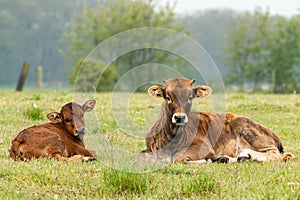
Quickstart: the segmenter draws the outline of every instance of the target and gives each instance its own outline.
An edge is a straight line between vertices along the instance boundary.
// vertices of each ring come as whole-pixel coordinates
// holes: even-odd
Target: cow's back
[[[49,123],[30,127],[20,132],[17,136],[12,142],[12,146],[10,150],[10,157],[14,159],[18,159],[25,160],[30,159],[34,157],[36,158],[41,157],[46,157],[55,154],[63,154],[65,150],[65,145],[63,140],[60,134],[66,130],[59,124]]]
[[[216,113],[204,112],[202,113],[195,113],[192,115],[199,114],[200,118],[200,123],[198,131],[198,135],[204,136],[209,139],[209,144],[212,145],[214,152],[217,156],[223,154],[231,156],[235,156],[238,152],[240,148],[247,148],[262,152],[267,151],[269,147],[276,147],[280,153],[283,153],[283,149],[282,144],[278,136],[272,131],[268,128],[260,124],[249,118],[230,113]]]

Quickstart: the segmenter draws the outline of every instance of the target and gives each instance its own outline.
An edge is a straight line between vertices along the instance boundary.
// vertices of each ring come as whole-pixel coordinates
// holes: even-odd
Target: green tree
[[[197,41],[198,43],[202,45],[212,58],[216,64],[219,68],[221,73],[224,75],[226,74],[227,67],[224,61],[224,54],[223,50],[224,50],[227,44],[227,40],[225,32],[231,30],[235,28],[235,24],[231,23],[233,18],[239,17],[239,13],[233,10],[223,9],[225,10],[219,10],[214,9],[210,10],[201,10],[185,15],[179,17],[179,22],[185,25],[189,28],[191,37]]]
[[[269,48],[270,52],[268,58],[268,63],[266,63],[272,71],[273,76],[272,81],[273,86],[272,88],[274,93],[283,93],[296,91],[300,91],[299,79],[300,55],[300,19],[296,17],[288,18],[281,17],[277,19],[277,23],[275,24],[272,36],[269,44]]]
[[[80,7],[79,1],[77,0],[75,4],[73,1],[45,0],[42,1],[38,0],[23,1],[15,0],[1,0],[0,5],[0,72],[0,85],[10,86],[11,84],[15,85],[24,61],[30,63],[30,69],[26,83],[33,85],[36,81],[36,67],[40,65],[44,67],[44,80],[47,85],[52,85],[56,86],[61,85],[56,83],[62,83],[67,84],[64,66],[67,64],[61,55],[58,51],[59,49],[65,47],[58,41],[66,28],[67,29],[71,21],[73,15]],[[56,81],[52,81],[54,76]]]
[[[185,28],[174,21],[175,15],[173,11],[173,7],[168,4],[164,7],[157,8],[152,0],[139,0],[135,1],[119,0],[109,0],[104,3],[100,2],[95,8],[91,8],[86,5],[84,5],[81,13],[75,17],[71,30],[65,34],[64,41],[69,44],[68,48],[65,53],[65,56],[70,59],[70,60],[75,68],[79,60],[84,59],[92,49],[109,37],[124,31],[135,28],[152,27],[160,27],[173,29],[183,31],[185,31]],[[177,64],[179,59],[167,52],[149,48],[150,49],[144,49],[136,50],[121,56],[121,57],[114,61],[112,68],[116,77],[110,76],[113,79],[122,75],[133,67],[147,63],[162,63]],[[75,79],[76,73],[70,72],[70,81],[72,84]]]
[[[247,84],[253,83],[253,89],[259,88],[261,82],[265,80],[267,72],[266,59],[269,52],[267,45],[269,44],[270,36],[269,34],[271,29],[272,21],[268,11],[264,12],[257,8],[254,13],[247,12],[243,15],[237,18],[235,22],[236,24],[235,28],[231,31],[228,32],[228,45],[225,51],[227,57],[227,61],[231,68],[229,72],[229,80],[230,82],[238,85],[240,90],[244,91],[246,82]]]

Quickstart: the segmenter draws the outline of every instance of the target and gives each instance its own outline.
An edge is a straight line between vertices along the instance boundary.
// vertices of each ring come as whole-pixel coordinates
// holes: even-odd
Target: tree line
[[[125,0],[118,1],[114,0],[100,1],[94,0],[65,2],[49,0],[42,1],[36,0],[29,1],[3,0],[1,4],[0,15],[0,40],[1,44],[0,51],[0,86],[11,85],[16,83],[18,72],[23,61],[30,62],[32,71],[26,83],[35,84],[34,68],[41,64],[44,68],[46,85],[57,87],[69,83],[73,84],[76,78],[84,86],[91,79],[98,79],[97,74],[93,73],[94,69],[104,64],[103,62],[86,61],[87,67],[83,75],[76,77],[78,70],[84,59],[93,48],[106,39],[115,34],[129,29],[143,27],[162,27],[180,31],[190,36],[200,43],[207,51],[220,69],[226,84],[235,86],[242,91],[249,90],[256,91],[266,86],[270,92],[300,92],[299,78],[300,66],[300,14],[289,18],[282,16],[272,16],[268,11],[259,8],[252,12],[240,12],[229,10],[208,10],[187,14],[180,15],[174,12],[174,4],[159,6],[154,1],[148,0],[129,1]],[[111,89],[116,81],[125,72],[138,65],[152,62],[175,66],[179,70],[184,70],[183,66],[190,65],[186,61],[175,56],[162,51],[150,49],[134,51],[122,56],[116,60],[102,78],[103,83],[109,87],[102,88],[100,83],[98,90]],[[193,77],[194,71],[187,71],[188,76]]]
[[[263,84],[269,85],[271,92],[281,93],[299,91],[300,89],[300,81],[299,77],[300,63],[300,16],[295,16],[290,18],[286,18],[277,16],[271,16],[268,11],[263,11],[260,9],[256,9],[254,13],[245,12],[235,21],[236,27],[227,33],[228,44],[225,50],[225,58],[230,68],[228,73],[230,82],[238,85],[240,90],[244,91],[247,84],[251,86],[252,90],[259,90]]]
[[[0,3],[0,70],[0,86],[5,87],[15,85],[17,81],[23,62],[30,63],[30,70],[26,81],[26,85],[36,85],[36,69],[40,64],[44,69],[44,80],[47,86],[61,86],[66,85],[66,66],[70,63],[67,63],[59,51],[66,46],[60,42],[65,30],[66,32],[72,23],[72,18],[74,14],[80,11],[80,6],[72,1],[47,0],[43,1],[35,0],[26,1],[12,0],[2,0]]]

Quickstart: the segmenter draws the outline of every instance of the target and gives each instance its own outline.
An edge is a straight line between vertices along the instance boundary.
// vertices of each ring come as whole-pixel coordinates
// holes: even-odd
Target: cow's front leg
[[[194,146],[190,146],[187,150],[176,153],[173,158],[173,162],[193,163],[202,163],[211,162],[211,158],[214,158],[214,153],[213,149],[209,148],[203,148],[199,150],[199,148],[200,147],[192,145]]]
[[[201,164],[212,163],[212,160],[210,159],[194,159],[191,157],[187,155],[183,156],[181,156],[176,158],[174,161],[175,162],[179,162],[189,164]]]
[[[85,155],[82,157],[82,161],[85,162],[89,162],[97,160],[97,156],[95,151],[91,150],[87,150],[89,151],[89,155]]]
[[[92,157],[96,160],[97,159],[97,155],[95,151],[93,150],[89,150],[91,157]]]
[[[149,162],[160,162],[171,163],[172,161],[172,155],[171,157],[170,153],[167,153],[161,150],[155,151],[156,152],[151,152],[151,150],[147,149],[139,153],[138,160]]]
[[[77,157],[76,157],[72,160],[80,160],[84,162],[88,162],[97,160],[97,156],[95,151],[86,149],[87,148],[82,147],[80,148],[78,148],[77,154],[82,156],[81,158]]]
[[[89,162],[97,160],[95,159],[97,158],[87,156],[79,155],[75,155],[71,157],[62,157],[59,159],[67,162]]]
[[[180,155],[176,156],[173,160],[173,162],[175,162],[188,163],[188,162],[193,160],[192,159],[189,155]]]

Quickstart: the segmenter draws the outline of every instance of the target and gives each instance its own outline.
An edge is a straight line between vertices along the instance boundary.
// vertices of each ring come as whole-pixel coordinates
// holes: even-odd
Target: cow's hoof
[[[84,157],[83,160],[83,162],[89,162],[96,161],[96,158],[92,157]]]
[[[229,158],[225,156],[221,156],[217,158],[216,161],[216,162],[221,163],[229,163]]]
[[[239,162],[245,162],[249,160],[251,160],[251,155],[250,154],[246,154],[249,156],[239,156],[237,160]]]
[[[239,157],[238,160],[238,162],[244,162],[250,159],[247,157]]]

